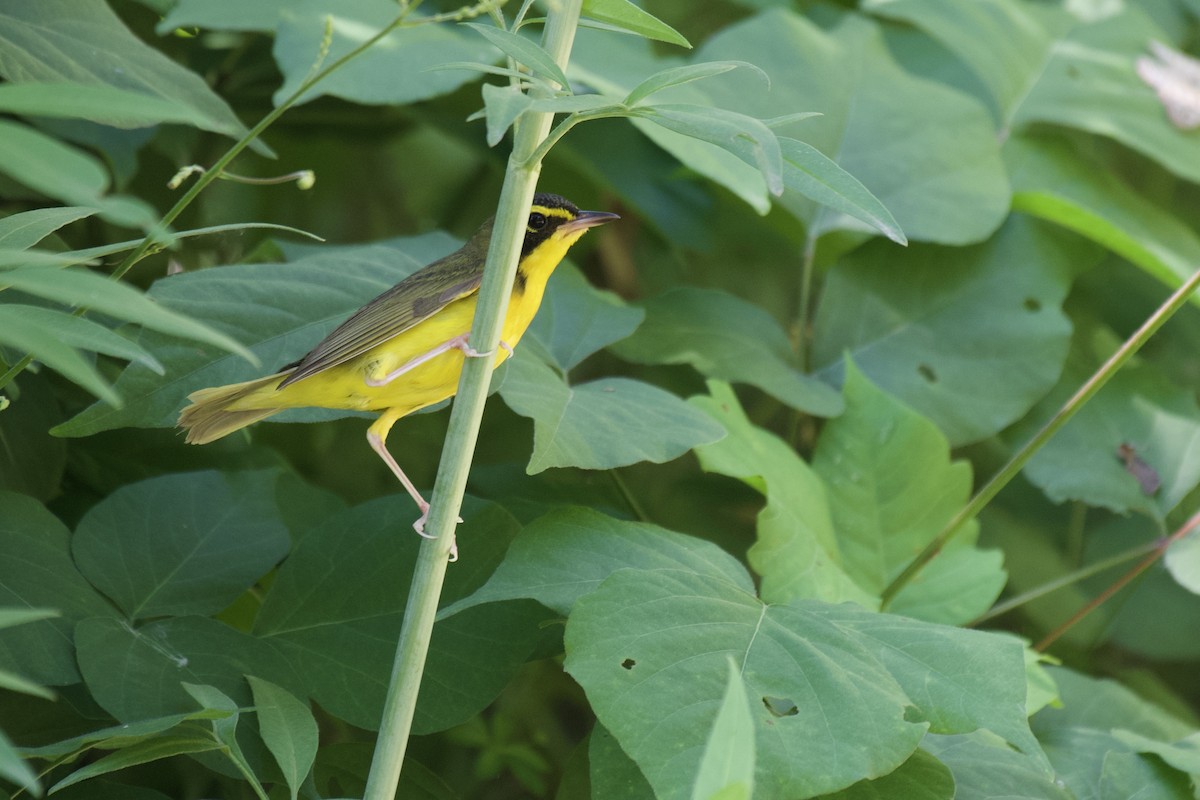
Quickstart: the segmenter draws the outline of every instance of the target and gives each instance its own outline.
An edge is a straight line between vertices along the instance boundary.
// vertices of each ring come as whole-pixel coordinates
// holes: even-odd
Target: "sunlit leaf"
[[[783,441],[770,432],[752,424],[729,386],[712,380],[709,384],[711,396],[692,397],[690,403],[709,414],[725,428],[728,436],[715,444],[697,448],[702,468],[745,481],[766,496],[767,504],[757,517],[757,540],[747,553],[751,566],[763,578],[761,596],[769,602],[781,602],[797,598],[818,598],[833,602],[850,600],[867,607],[877,607],[877,599],[851,579],[841,567],[841,556],[831,517],[825,488],[819,476]]]
[[[629,0],[583,0],[582,12],[585,17],[609,24],[651,39],[690,48],[690,43],[676,30]]]

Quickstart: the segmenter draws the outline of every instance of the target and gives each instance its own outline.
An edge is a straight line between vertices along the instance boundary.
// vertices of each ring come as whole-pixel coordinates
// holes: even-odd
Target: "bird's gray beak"
[[[562,232],[572,232],[585,230],[618,219],[619,215],[610,212],[588,211],[580,211],[576,218],[562,224],[558,229]]]

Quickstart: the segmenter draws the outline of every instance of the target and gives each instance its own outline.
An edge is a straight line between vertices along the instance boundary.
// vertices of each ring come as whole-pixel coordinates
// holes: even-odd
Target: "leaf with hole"
[[[1060,307],[1075,274],[1097,259],[1099,252],[1082,240],[1065,239],[1046,224],[1015,216],[992,241],[969,248],[915,246],[899,252],[887,244],[872,244],[841,260],[829,273],[815,320],[813,357],[822,378],[840,383],[847,351],[870,381],[936,423],[954,447],[989,437],[1024,415],[1056,383],[1068,351],[1071,325]]]

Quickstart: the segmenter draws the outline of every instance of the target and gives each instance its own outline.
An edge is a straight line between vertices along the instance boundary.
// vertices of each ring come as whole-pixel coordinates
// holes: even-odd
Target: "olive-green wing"
[[[294,371],[279,384],[280,388],[345,362],[393,338],[432,316],[452,302],[477,292],[481,283],[484,254],[469,245],[462,249],[419,270],[368,303],[344,322],[294,365]]]

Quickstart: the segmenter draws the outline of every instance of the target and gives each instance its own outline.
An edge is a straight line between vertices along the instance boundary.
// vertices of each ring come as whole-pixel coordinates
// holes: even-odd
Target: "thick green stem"
[[[435,539],[422,542],[409,594],[383,717],[364,800],[391,800],[396,792],[458,515],[465,489],[493,368],[492,358],[466,359],[453,408],[426,529]],[[499,345],[503,316],[514,278],[527,218],[541,165],[530,158],[551,129],[552,114],[529,111],[519,120],[498,207],[470,340],[475,349],[492,353]],[[560,66],[566,68],[583,0],[562,0],[548,16],[542,44]]]
[[[975,495],[945,526],[929,544],[884,591],[881,597],[881,605],[885,609],[900,590],[907,585],[964,525],[968,521],[973,518],[1019,473],[1034,454],[1089,400],[1116,374],[1119,370],[1187,300],[1200,283],[1200,270],[1196,271],[1143,324],[1081,387],[1029,442],[1024,445],[995,476],[988,481]]]

